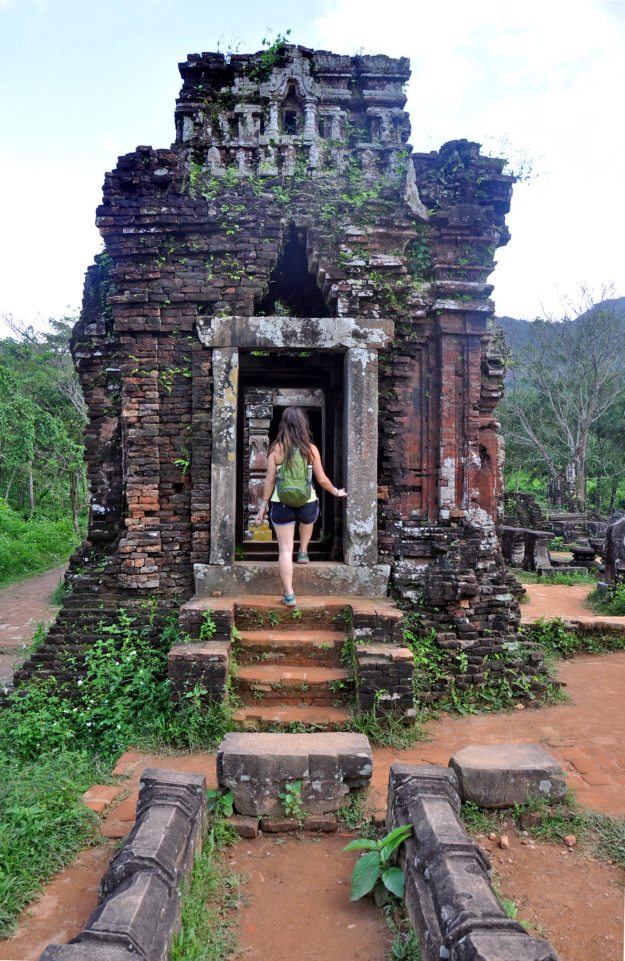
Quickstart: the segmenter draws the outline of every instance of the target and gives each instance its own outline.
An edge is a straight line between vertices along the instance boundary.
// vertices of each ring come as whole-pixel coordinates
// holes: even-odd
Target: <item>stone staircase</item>
[[[270,727],[313,726],[324,730],[341,728],[350,717],[347,707],[351,685],[350,672],[341,664],[341,651],[346,638],[346,610],[341,604],[327,604],[318,599],[294,609],[288,609],[270,602],[250,608],[245,605],[237,606],[235,613],[236,642],[234,646],[237,668],[234,690],[243,704],[235,713],[235,721],[245,729],[261,730]]]
[[[197,658],[206,664],[211,650],[216,670],[222,670],[229,656],[233,675],[232,690],[239,702],[234,714],[236,725],[243,730],[292,729],[341,730],[349,722],[355,694],[351,665],[341,658],[347,638],[366,643],[385,641],[390,652],[401,628],[402,616],[389,598],[372,599],[352,596],[323,597],[314,595],[299,597],[297,608],[287,608],[269,596],[210,597],[197,595],[181,609],[181,627],[193,637],[199,637],[202,622],[210,611],[210,620],[216,627],[214,638],[203,648],[198,644]],[[212,667],[197,669],[196,679],[209,689]],[[186,659],[191,662],[196,656],[190,652]],[[179,666],[180,677],[188,669]]]

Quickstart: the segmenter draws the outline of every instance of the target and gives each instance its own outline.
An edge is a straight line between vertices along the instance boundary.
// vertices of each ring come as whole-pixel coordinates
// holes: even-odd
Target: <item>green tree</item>
[[[4,314],[3,320],[16,336],[0,340],[0,491],[6,503],[14,509],[31,516],[37,512],[50,516],[60,516],[71,511],[75,532],[79,530],[78,517],[86,489],[83,459],[82,434],[86,418],[86,409],[69,350],[69,343],[73,321],[70,317],[49,321],[49,331],[40,333]]]
[[[538,319],[528,325],[526,342],[513,352],[507,395],[500,411],[507,449],[514,461],[534,461],[536,470],[541,470],[549,476],[553,502],[574,509],[585,509],[589,453],[597,445],[601,423],[604,434],[604,469],[608,469],[607,449],[615,438],[606,425],[612,423],[615,410],[625,394],[623,368],[625,361],[625,302],[606,298],[594,303],[587,291],[583,291],[575,314],[557,321],[552,317]]]

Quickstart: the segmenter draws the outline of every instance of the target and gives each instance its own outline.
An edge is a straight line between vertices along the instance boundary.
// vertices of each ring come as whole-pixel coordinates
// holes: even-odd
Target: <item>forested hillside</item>
[[[625,298],[606,298],[595,304],[584,294],[577,310],[562,318],[540,318],[530,322],[508,317],[497,318],[504,331],[510,352],[507,364],[505,399],[498,409],[506,445],[506,489],[532,491],[547,505],[574,510],[594,510],[609,514],[625,505]]]

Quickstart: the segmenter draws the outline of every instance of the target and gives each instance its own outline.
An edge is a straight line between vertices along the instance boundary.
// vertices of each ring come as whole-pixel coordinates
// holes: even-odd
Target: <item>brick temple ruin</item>
[[[163,610],[179,604],[194,612],[215,606],[215,597],[279,594],[276,541],[260,540],[250,524],[262,486],[267,447],[285,405],[305,407],[328,474],[349,492],[345,502],[321,492],[321,514],[311,546],[313,563],[297,572],[298,594],[363,598],[390,597],[401,610],[419,610],[425,630],[435,627],[440,645],[472,654],[466,684],[479,683],[484,656],[502,649],[518,628],[519,610],[501,555],[495,530],[501,497],[501,446],[494,409],[503,392],[501,343],[491,330],[494,253],[510,237],[505,223],[514,179],[502,172],[504,161],[482,156],[477,144],[458,139],[435,152],[413,153],[404,90],[411,72],[407,58],[346,56],[287,45],[251,55],[194,54],[180,65],[183,82],[175,113],[176,139],[169,149],[140,146],[107,174],[96,220],[106,247],[87,272],[82,313],[73,335],[73,354],[90,414],[85,444],[92,503],[87,541],[72,559],[68,578],[74,588],[45,644],[17,676],[60,671],[60,652],[88,643],[97,620],[152,597]]]

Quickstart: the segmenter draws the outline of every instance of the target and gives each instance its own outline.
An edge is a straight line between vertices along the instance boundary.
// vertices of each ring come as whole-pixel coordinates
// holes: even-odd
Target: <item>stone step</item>
[[[322,706],[332,705],[344,695],[349,679],[349,673],[343,669],[314,666],[257,664],[240,667],[237,674],[236,685],[237,694],[247,703],[256,700],[286,704]]]
[[[271,597],[251,597],[249,602],[238,598],[234,610],[234,623],[239,631],[253,631],[270,630],[274,633],[280,631],[291,631],[294,627],[323,630],[344,630],[349,623],[351,616],[349,607],[340,601],[316,597],[299,598],[297,606],[293,608],[287,607]]]
[[[327,667],[340,667],[341,650],[345,639],[341,632],[325,629],[287,629],[279,631],[265,630],[241,632],[237,642],[237,662],[242,665],[258,663],[260,661],[265,664],[280,664],[286,661],[292,665],[314,664]]]
[[[294,726],[308,728],[313,728],[320,731],[327,730],[340,730],[347,724],[351,717],[350,713],[346,710],[332,707],[316,707],[312,706],[300,707],[292,705],[280,706],[254,704],[244,706],[234,712],[233,719],[238,728],[257,731],[279,728],[288,729]]]

